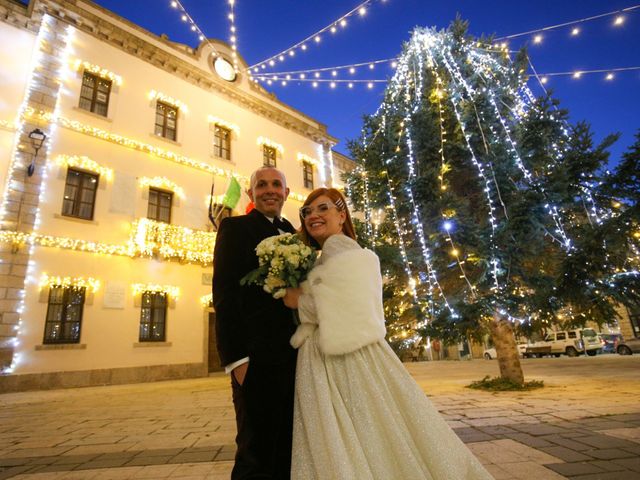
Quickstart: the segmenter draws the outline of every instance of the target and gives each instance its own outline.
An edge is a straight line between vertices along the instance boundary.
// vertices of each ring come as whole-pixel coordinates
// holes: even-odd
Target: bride
[[[291,478],[295,480],[419,480],[426,479],[443,480],[492,479],[490,475],[450,428],[406,370],[386,341],[382,299],[382,282],[378,259],[374,252],[359,247],[345,199],[337,189],[318,188],[311,193],[300,210],[302,239],[323,251],[315,266],[299,289],[288,288],[284,301],[287,306],[298,309],[301,323],[291,340],[292,346],[299,348],[296,377]]]

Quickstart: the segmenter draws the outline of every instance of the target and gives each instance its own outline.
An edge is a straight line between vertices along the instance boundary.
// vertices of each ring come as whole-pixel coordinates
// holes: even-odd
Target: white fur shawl
[[[311,296],[315,307],[319,332],[318,339],[320,348],[323,353],[331,355],[345,354],[384,339],[386,331],[382,303],[382,282],[378,257],[369,250],[358,248],[343,251],[328,258],[311,271],[302,291]],[[301,309],[301,319],[303,323],[298,329],[291,342],[296,347],[302,344],[307,336],[315,329],[302,314],[306,313]]]

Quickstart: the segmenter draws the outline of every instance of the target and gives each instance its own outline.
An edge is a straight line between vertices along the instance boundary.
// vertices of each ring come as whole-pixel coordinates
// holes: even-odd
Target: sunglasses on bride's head
[[[299,212],[302,219],[304,219],[309,216],[313,214],[314,212],[319,215],[323,215],[327,213],[331,208],[335,208],[340,210],[339,206],[335,205],[330,202],[324,202],[319,204],[314,207],[310,206],[304,206],[300,208]]]

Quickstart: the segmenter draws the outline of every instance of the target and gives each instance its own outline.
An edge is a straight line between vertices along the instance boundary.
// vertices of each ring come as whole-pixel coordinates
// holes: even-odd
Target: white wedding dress
[[[324,479],[329,480],[486,480],[493,479],[447,424],[406,370],[386,341],[381,339],[345,354],[325,355],[322,349],[316,303],[324,300],[314,293],[314,285],[309,284],[300,297],[299,310],[303,323],[291,342],[300,345],[297,362],[291,479],[296,480]],[[325,242],[323,252],[315,268],[346,251],[361,248],[356,242],[343,235],[334,235]],[[350,294],[353,299],[366,289],[354,284]],[[346,326],[350,318],[340,318]],[[342,332],[335,332],[339,338]]]

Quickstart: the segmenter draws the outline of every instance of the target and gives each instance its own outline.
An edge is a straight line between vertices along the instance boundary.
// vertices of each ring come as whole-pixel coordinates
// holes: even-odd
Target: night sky
[[[445,28],[459,14],[470,23],[470,34],[493,34],[502,37],[635,6],[634,0],[452,0],[442,1],[420,0],[372,0],[364,16],[356,15],[347,19],[347,26],[338,28],[338,33],[325,32],[320,43],[310,42],[308,50],[277,64],[273,71],[288,71],[345,65],[395,57],[415,26]],[[622,25],[614,26],[615,15],[545,32],[541,43],[534,45],[533,34],[510,40],[509,49],[515,50],[528,43],[533,64],[538,73],[544,73],[640,66],[640,8],[627,12]],[[250,66],[290,47],[333,22],[360,4],[359,0],[236,0],[235,10],[238,50]],[[640,70],[616,73],[613,80],[605,80],[606,73],[583,75],[578,81],[570,76],[550,77],[546,85],[570,112],[571,122],[585,120],[591,124],[597,141],[610,133],[621,132],[622,136],[612,150],[611,163],[615,164],[627,147],[633,143],[635,134],[640,128]],[[362,115],[374,112],[381,102],[384,84],[377,84],[371,91],[362,83],[350,90],[343,84],[333,90],[325,83],[315,89],[308,83],[300,83],[292,80],[284,87],[278,84],[266,87],[285,102],[327,125],[330,133],[341,141],[334,149],[347,153],[346,140],[358,138]],[[171,40],[197,47],[199,39],[180,18],[179,12],[170,6],[170,0],[95,0],[99,4],[156,34],[166,33]],[[224,0],[181,0],[182,5],[209,38],[229,39],[228,1]],[[352,78],[385,79],[393,73],[389,64],[378,64],[374,70],[361,66]],[[533,77],[529,83],[536,95],[543,93],[538,83]],[[581,33],[572,37],[571,32],[577,26]],[[345,70],[338,78],[350,78]]]

